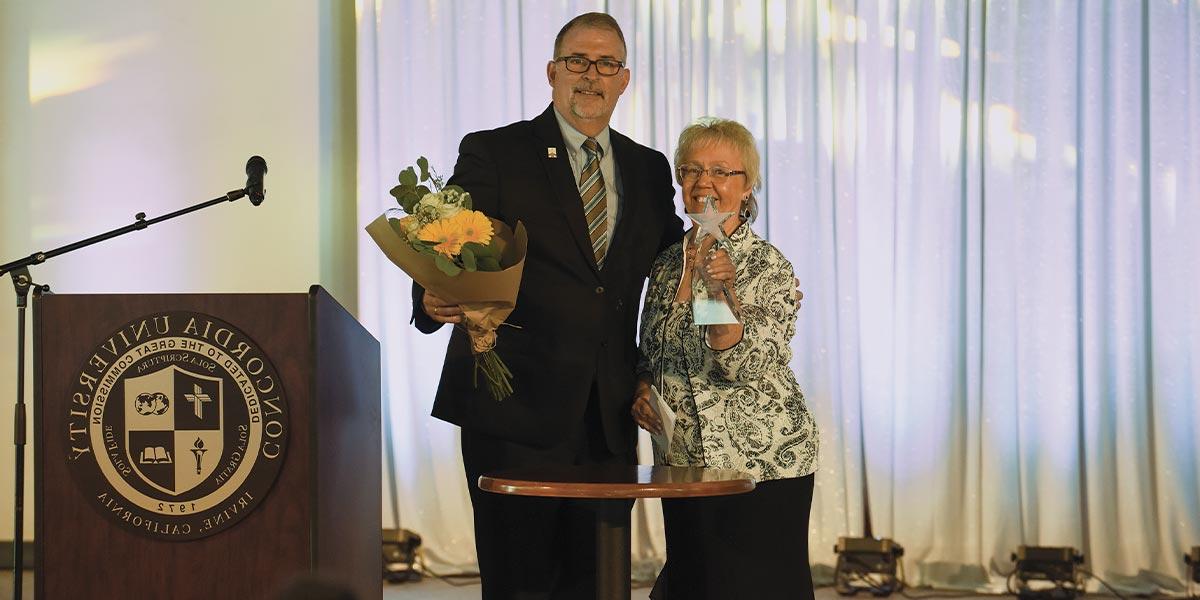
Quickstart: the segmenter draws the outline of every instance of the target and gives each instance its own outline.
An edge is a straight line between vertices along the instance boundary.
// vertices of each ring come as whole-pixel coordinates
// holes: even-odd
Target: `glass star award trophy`
[[[721,226],[734,212],[718,212],[714,196],[707,196],[704,200],[704,207],[702,213],[686,213],[696,224],[692,231],[688,243],[695,251],[696,260],[690,267],[692,271],[691,281],[693,320],[696,325],[714,325],[739,323],[737,311],[724,284],[710,278],[704,268],[705,261],[700,258],[701,248],[707,245],[706,238],[711,236],[716,242],[708,246],[707,252],[712,252],[719,248],[728,248],[729,240]]]

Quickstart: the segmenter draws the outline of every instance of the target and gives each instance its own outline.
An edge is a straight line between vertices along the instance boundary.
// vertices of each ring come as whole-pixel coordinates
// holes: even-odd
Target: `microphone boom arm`
[[[0,266],[0,277],[12,271],[25,267],[42,263],[51,258],[116,237],[135,231],[145,229],[151,225],[209,207],[215,204],[234,201],[247,195],[247,190],[243,189],[233,190],[222,196],[148,220],[145,217],[145,213],[136,213],[134,222],[128,225],[69,244],[48,251],[36,252],[27,257]]]

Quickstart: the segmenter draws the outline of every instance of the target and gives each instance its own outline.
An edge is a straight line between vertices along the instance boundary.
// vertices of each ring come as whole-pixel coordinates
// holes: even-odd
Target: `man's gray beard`
[[[599,118],[604,115],[602,110],[595,115],[590,116],[583,114],[576,101],[573,98],[569,103],[569,107],[572,115],[580,119],[594,119]]]

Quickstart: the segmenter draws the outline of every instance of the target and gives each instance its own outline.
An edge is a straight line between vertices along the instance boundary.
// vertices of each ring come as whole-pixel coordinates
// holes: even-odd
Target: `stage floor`
[[[476,582],[457,586],[432,578],[426,578],[419,582],[411,582],[399,584],[391,584],[385,583],[383,596],[384,600],[478,600],[480,596],[480,585]],[[651,588],[647,585],[641,588],[634,588],[631,595],[632,599],[646,600]]]
[[[383,600],[477,600],[480,596],[480,588],[477,582],[456,586],[437,579],[427,578],[419,582],[398,584],[383,584]],[[993,600],[999,596],[957,594],[949,591],[936,591],[925,589],[912,589],[903,594],[894,594],[891,598],[898,600],[909,598],[924,600]],[[11,570],[0,570],[0,598],[7,598],[11,595],[12,583]],[[838,600],[842,599],[830,586],[816,589],[816,600]],[[30,600],[34,598],[32,587],[32,571],[26,571],[22,600]],[[646,600],[650,589],[648,585],[633,588],[630,600]],[[1103,598],[1111,600],[1113,596],[1087,595],[1083,600]],[[864,600],[872,600],[870,595],[861,593],[856,597]]]
[[[439,580],[428,578],[416,583],[384,584],[383,600],[477,600],[481,597],[478,583],[460,586],[455,586]],[[1000,596],[972,595],[947,591],[936,591],[928,589],[913,589],[906,592],[908,598],[923,600],[995,600]],[[816,600],[842,600],[847,597],[839,596],[832,587],[820,587],[815,592]],[[649,583],[632,589],[631,600],[646,600],[650,591]],[[855,598],[862,600],[874,600],[873,596],[861,591]],[[894,593],[890,598],[897,600],[907,600],[906,596]],[[1082,600],[1104,597],[1108,600],[1113,600],[1112,596],[1085,596]],[[1014,600],[1016,596],[1003,596]]]

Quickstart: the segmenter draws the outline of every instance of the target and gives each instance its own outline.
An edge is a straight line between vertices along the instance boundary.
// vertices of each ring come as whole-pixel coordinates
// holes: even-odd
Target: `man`
[[[513,373],[514,396],[496,402],[483,386],[475,386],[474,361],[467,335],[458,327],[451,336],[432,415],[460,426],[464,464],[474,512],[477,550],[484,598],[594,598],[594,521],[584,504],[571,500],[501,496],[480,491],[475,483],[481,474],[524,465],[635,464],[636,428],[629,414],[635,385],[637,311],[641,290],[656,254],[682,237],[682,223],[674,212],[671,170],[665,156],[608,128],[612,113],[630,78],[623,35],[615,19],[599,12],[574,17],[559,32],[546,74],[552,90],[552,105],[536,118],[465,136],[451,181],[471,193],[475,208],[514,227],[519,220],[529,231],[529,248],[515,311],[498,331],[497,352]],[[462,320],[460,309],[414,285],[414,323],[425,333]]]

